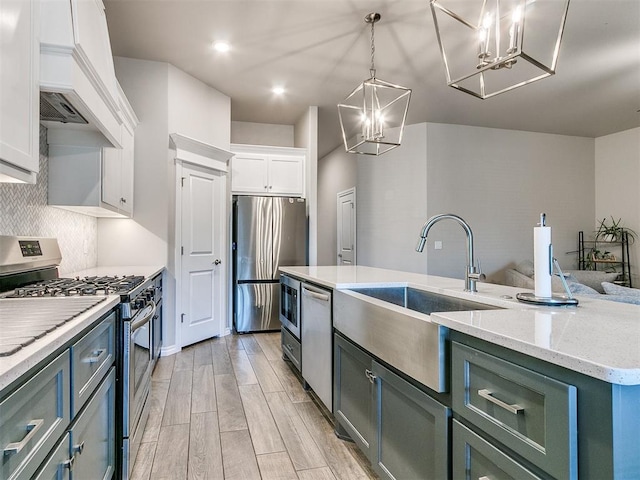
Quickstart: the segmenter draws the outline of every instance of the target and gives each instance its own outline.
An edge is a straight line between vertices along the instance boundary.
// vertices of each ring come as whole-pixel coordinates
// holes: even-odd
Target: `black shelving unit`
[[[579,231],[578,240],[578,266],[580,270],[611,271],[619,272],[619,276],[615,283],[625,286],[632,287],[629,259],[629,239],[628,232],[623,231],[620,241],[606,241],[597,238],[594,240],[586,240],[583,231]],[[603,248],[615,250],[616,259],[615,260],[590,257],[596,250],[600,250]],[[620,252],[619,260],[616,252]]]

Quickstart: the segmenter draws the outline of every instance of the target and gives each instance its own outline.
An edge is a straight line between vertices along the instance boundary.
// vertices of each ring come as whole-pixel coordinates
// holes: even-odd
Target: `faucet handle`
[[[472,270],[469,274],[469,278],[478,281],[484,281],[486,278],[485,274],[482,272],[481,263],[479,259],[477,261],[477,268],[473,264],[472,269]]]

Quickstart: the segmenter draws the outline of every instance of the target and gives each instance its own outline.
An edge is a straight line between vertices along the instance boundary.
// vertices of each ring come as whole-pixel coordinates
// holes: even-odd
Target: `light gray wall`
[[[164,326],[164,348],[170,350],[175,346],[175,268],[173,254],[175,250],[175,174],[174,155],[169,148],[169,134],[174,132],[228,150],[230,145],[230,98],[166,63],[115,57],[114,61],[117,77],[140,122],[135,132],[135,187],[134,218],[129,220],[100,219],[98,227],[98,265],[163,265],[167,267],[163,296],[165,321]]]
[[[563,269],[577,268],[577,253],[566,254],[577,249],[577,233],[593,224],[595,202],[594,189],[594,139],[476,127],[428,123],[427,128],[427,209],[429,216],[441,213],[456,213],[469,223],[474,233],[476,254],[490,280],[502,281],[502,270],[510,264],[533,258],[533,227],[537,224],[541,212],[547,213],[547,225],[551,227],[555,255]],[[451,221],[434,227],[429,236],[426,251],[429,258],[429,274],[463,277],[465,264],[465,237],[461,228]],[[434,250],[433,244],[435,240],[443,240],[443,250]]]
[[[502,281],[502,269],[533,256],[533,229],[542,211],[547,214],[548,225],[552,227],[555,254],[564,268],[576,268],[577,254],[565,254],[577,249],[577,232],[592,227],[595,211],[594,178],[594,139],[442,124],[422,124],[407,126],[402,146],[380,157],[359,157],[358,162],[357,200],[358,204],[358,264],[462,278],[466,262],[465,236],[460,226],[448,220],[432,228],[424,254],[414,252],[420,229],[428,217],[440,213],[457,213],[469,223],[474,233],[476,253],[491,281]],[[434,240],[443,241],[443,250],[434,250]]]
[[[425,123],[406,126],[402,145],[379,157],[367,156],[358,156],[356,193],[357,201],[357,264],[362,265],[425,273],[427,257],[414,251],[420,227],[427,218],[427,193],[426,189],[427,169],[426,153],[427,145],[427,128]]]
[[[342,145],[318,161],[318,265],[335,265],[337,258],[337,193],[356,186],[357,180],[357,155],[346,153]]]
[[[168,64],[120,57],[113,57],[117,77],[128,99],[140,122],[135,131],[134,194],[134,218],[125,220],[121,219],[99,219],[98,224],[98,265],[168,265],[169,217],[169,167],[167,161],[168,133]]]
[[[308,260],[309,265],[317,265],[318,233],[317,217],[318,213],[317,194],[318,184],[317,180],[318,160],[318,106],[310,106],[307,110],[296,122],[294,126],[294,147],[299,148],[305,148],[307,152],[305,166],[305,196],[307,200],[308,228]]]
[[[269,124],[248,122],[233,121],[231,124],[231,143],[290,147],[294,146],[294,125]]]
[[[610,221],[611,216],[622,219],[622,224],[640,234],[640,128],[633,129],[597,138],[595,142],[595,174],[596,220],[606,218]],[[640,237],[630,247],[630,260],[633,285],[637,287],[640,283]]]

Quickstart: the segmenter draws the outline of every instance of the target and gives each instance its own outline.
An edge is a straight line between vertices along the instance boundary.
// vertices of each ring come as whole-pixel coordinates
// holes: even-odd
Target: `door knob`
[[[216,259],[213,263],[214,265],[218,265],[222,263],[223,262],[219,259]]]

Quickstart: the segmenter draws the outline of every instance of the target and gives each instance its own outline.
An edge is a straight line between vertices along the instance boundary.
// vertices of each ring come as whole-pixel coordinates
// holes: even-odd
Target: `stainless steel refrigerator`
[[[239,333],[280,329],[279,312],[279,299],[280,293],[279,266],[298,266],[307,265],[307,221],[305,200],[297,198],[275,197],[234,196],[233,201],[233,241],[232,245],[234,262],[233,276],[234,280],[234,328]]]

